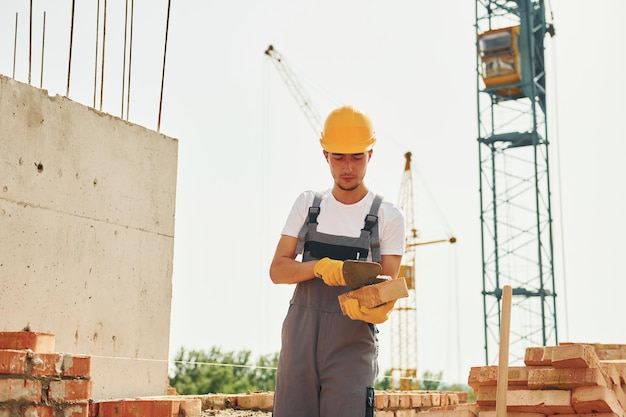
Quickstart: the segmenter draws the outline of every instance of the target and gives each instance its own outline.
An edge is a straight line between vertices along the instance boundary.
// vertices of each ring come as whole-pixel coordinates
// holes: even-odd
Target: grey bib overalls
[[[377,355],[378,351],[377,330],[373,324],[353,320],[342,314],[337,296],[348,291],[347,287],[329,287],[319,278],[297,284],[282,330],[282,347],[279,358],[273,412],[274,417],[374,417],[374,381],[378,373]],[[377,216],[382,197],[376,196],[359,237],[355,238],[325,234],[317,231],[317,220],[321,195],[316,194],[313,204],[309,209],[309,216],[300,233],[297,252],[303,254],[303,261],[320,259],[324,257],[341,260],[352,259],[366,260],[371,249],[373,261],[380,261]]]

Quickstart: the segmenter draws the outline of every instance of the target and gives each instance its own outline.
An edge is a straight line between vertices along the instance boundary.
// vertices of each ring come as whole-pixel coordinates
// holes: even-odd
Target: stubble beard
[[[340,182],[341,181],[336,181],[336,183],[337,187],[343,191],[350,192],[355,190],[359,188],[362,184],[362,179],[352,186],[348,187],[346,187],[341,185]]]

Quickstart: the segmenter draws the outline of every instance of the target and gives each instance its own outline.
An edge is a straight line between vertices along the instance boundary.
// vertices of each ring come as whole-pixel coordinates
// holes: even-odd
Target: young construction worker
[[[394,306],[394,301],[372,309],[360,305],[357,299],[349,299],[343,306],[348,315],[343,315],[337,296],[348,291],[344,266],[352,263],[345,260],[359,260],[379,263],[379,274],[397,278],[405,245],[404,217],[392,203],[385,201],[366,187],[364,179],[376,140],[370,118],[363,112],[349,105],[333,110],[326,119],[320,142],[334,182],[332,188],[322,192],[307,191],[298,196],[286,221],[270,267],[270,276],[274,283],[297,284],[282,329],[282,346],[279,359],[273,411],[274,417],[353,417],[374,416],[374,381],[378,373],[377,351],[378,345],[376,325],[386,321]]]

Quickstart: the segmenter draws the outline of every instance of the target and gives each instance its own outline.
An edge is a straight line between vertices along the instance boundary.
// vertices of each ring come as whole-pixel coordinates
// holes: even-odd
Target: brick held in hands
[[[342,307],[342,311],[345,316],[345,311],[343,311],[343,301],[349,298],[353,298],[359,300],[360,305],[370,308],[378,306],[391,301],[406,297],[408,296],[408,290],[405,279],[402,276],[401,278],[393,279],[389,278],[388,280],[378,283],[365,286],[361,288],[342,294],[338,296],[339,302]]]

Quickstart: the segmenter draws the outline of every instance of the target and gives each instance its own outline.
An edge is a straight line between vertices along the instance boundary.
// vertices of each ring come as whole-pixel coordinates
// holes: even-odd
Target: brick
[[[606,382],[612,384],[621,384],[621,377],[617,366],[612,362],[608,362],[600,361],[599,365],[603,371],[607,378]]]
[[[100,415],[100,403],[95,401],[88,403],[88,413],[89,417],[99,417]]]
[[[33,406],[28,406],[23,409],[22,413],[23,417],[55,417],[54,408],[50,406],[38,405]]]
[[[597,355],[600,360],[615,360],[626,359],[626,345],[620,344],[601,344],[597,343],[592,345]]]
[[[389,406],[389,394],[385,392],[375,392],[374,398],[375,402],[375,409],[380,410],[387,409]]]
[[[427,411],[426,417],[476,417],[476,414],[473,410],[465,408],[434,408]]]
[[[180,397],[180,409],[179,414],[182,413],[186,417],[202,417],[202,403],[201,399],[197,398],[188,399],[184,397]],[[272,399],[272,406],[273,404],[273,397]]]
[[[0,350],[0,374],[17,375],[21,375],[26,374],[27,356],[27,352],[22,350]]]
[[[105,401],[99,402],[99,413],[97,417],[178,417],[180,409],[180,404],[178,401],[158,399],[135,399],[133,400],[123,400]]]
[[[416,411],[411,409],[401,409],[395,411],[395,417],[415,417],[416,415]]]
[[[530,347],[526,348],[525,353],[524,361],[525,365],[530,366],[552,366],[552,351],[554,348],[554,346],[541,346],[539,347]]]
[[[456,394],[458,398],[459,403],[467,403],[469,399],[469,392],[465,391],[455,391]]]
[[[569,390],[541,390],[515,389],[517,390],[507,390],[506,395],[507,410],[515,412],[524,412],[548,414],[554,414],[573,413],[572,402],[572,392]],[[477,399],[477,405],[493,407],[496,405],[496,387],[484,387],[478,392]]]
[[[84,378],[89,378],[91,370],[91,356],[85,355],[74,355],[64,354],[63,357],[63,362],[62,367],[64,376],[68,376]]]
[[[625,383],[626,385],[626,360],[611,360],[609,361],[602,361],[603,363],[607,363],[614,367],[620,378],[620,384],[624,385]]]
[[[429,408],[433,406],[430,394],[431,393],[425,392],[422,395],[422,407],[425,408]]]
[[[411,399],[407,392],[402,392],[398,394],[398,407],[401,409],[406,409],[411,408]]]
[[[377,417],[395,417],[395,413],[393,411],[387,410],[375,410],[374,416]]]
[[[55,335],[50,333],[23,331],[18,332],[0,332],[0,349],[4,349],[25,350],[29,349],[34,352],[49,353],[54,352],[55,340]]]
[[[343,303],[346,299],[353,298],[359,300],[360,305],[370,308],[401,298],[408,297],[408,290],[405,278],[397,278],[375,284],[365,286],[361,288],[339,295],[338,299],[342,307],[342,311],[345,316],[345,311],[343,311]]]
[[[600,369],[596,368],[547,368],[539,369],[530,369],[528,376],[528,387],[531,389],[570,389],[579,386],[606,386],[606,381]]]
[[[399,396],[397,392],[392,392],[388,394],[389,403],[388,404],[388,408],[393,409],[398,409],[400,403]]]
[[[256,410],[272,410],[273,406],[273,393],[253,393],[251,394],[247,394],[237,395],[237,407],[241,409]]]
[[[91,361],[91,357],[86,355],[76,355],[61,353],[34,353],[32,360],[33,365],[32,370],[32,375],[37,376],[65,376],[85,378],[89,378],[90,374]]]
[[[537,413],[517,412],[507,411],[506,417],[545,417],[545,414],[541,413]],[[496,417],[496,410],[484,410],[482,408],[478,414],[478,417]],[[560,414],[559,417],[563,417]]]
[[[259,410],[267,411],[271,411],[273,408],[274,395],[271,391],[266,393],[256,393],[256,394],[259,398],[258,402],[259,406]]]
[[[420,393],[414,392],[409,392],[409,396],[411,404],[411,407],[417,409],[421,407],[422,405],[422,396]]]
[[[576,413],[614,413],[618,414],[622,417],[626,415],[626,411],[620,406],[614,392],[610,389],[606,387],[594,386],[589,386],[587,387],[580,387],[572,389],[572,405]]]
[[[497,385],[498,375],[498,366],[482,366],[480,367],[474,367],[470,368],[470,373],[468,379],[468,383],[474,390],[478,390],[482,386],[493,386]],[[528,385],[528,374],[530,370],[537,367],[510,366],[508,369],[508,386],[520,386],[524,387]]]
[[[616,385],[613,385],[612,389],[615,394],[617,400],[621,407],[626,410],[626,393],[621,385],[620,385],[614,384]]]
[[[97,415],[90,415],[90,411],[89,404],[73,404],[62,407],[62,417],[97,417]]]
[[[32,366],[31,375],[36,376],[60,376],[62,371],[61,367],[60,356],[58,353],[35,353],[32,358]]]
[[[459,405],[461,402],[459,396],[460,395],[456,392],[448,392],[447,395],[447,404],[450,405]]]
[[[242,395],[237,395],[237,403],[238,408],[243,409],[249,410],[258,408],[258,398],[253,394],[240,394]]]
[[[11,378],[0,379],[0,402],[17,401],[24,401],[38,403],[41,401],[41,388],[42,390],[41,382],[33,379]]]
[[[599,367],[599,360],[592,346],[583,344],[571,344],[569,345],[560,345],[553,348],[551,357],[552,365],[556,368],[573,368],[580,367],[584,368]]]
[[[557,417],[621,417],[617,414],[613,413],[584,413],[582,414],[562,414]]]
[[[53,380],[49,382],[48,399],[52,402],[58,403],[87,401],[91,398],[92,390],[92,381],[83,379],[65,379],[63,380]]]
[[[233,406],[231,405],[232,399],[231,401],[231,396],[220,394],[208,394],[202,398],[203,408],[210,410],[223,410],[227,408]]]
[[[457,410],[456,411],[466,410],[470,412],[474,416],[478,415],[479,411],[481,408],[475,403],[463,403],[465,404],[449,405],[451,406],[441,407],[441,408]]]

